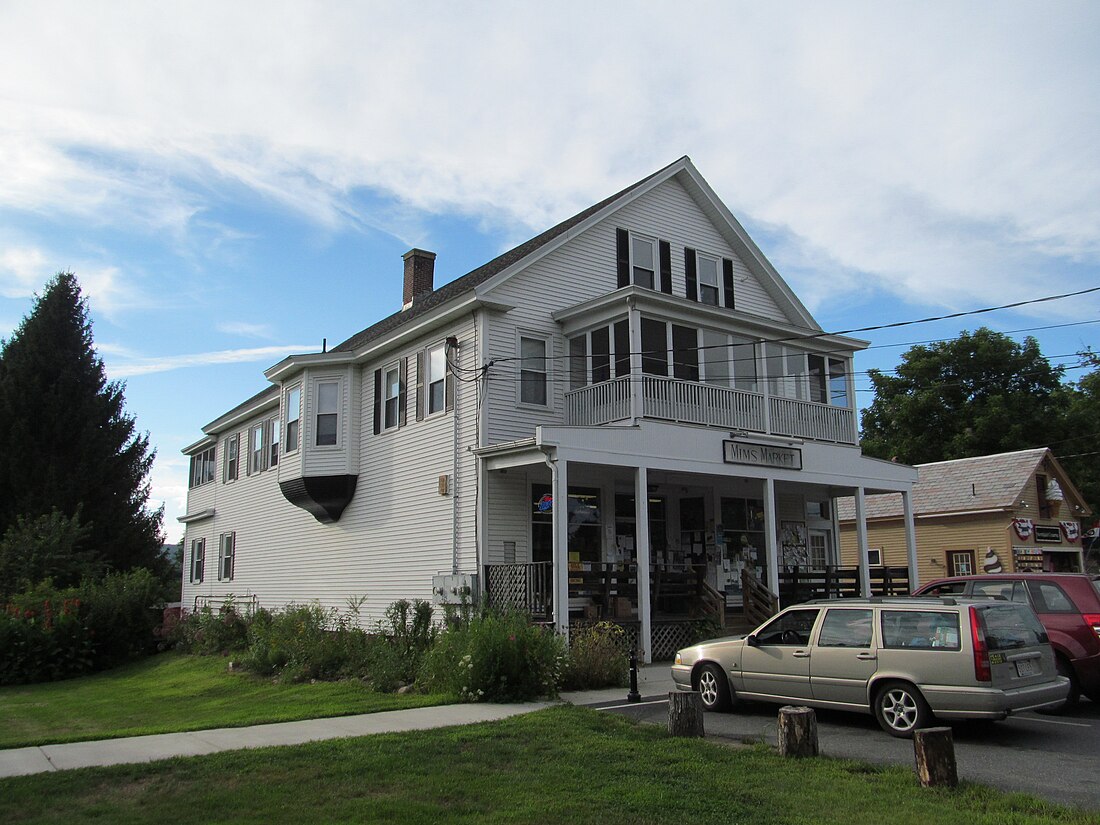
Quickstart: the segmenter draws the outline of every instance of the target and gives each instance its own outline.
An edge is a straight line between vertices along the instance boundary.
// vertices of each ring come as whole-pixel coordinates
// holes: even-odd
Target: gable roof
[[[686,188],[728,239],[731,246],[743,254],[744,260],[779,306],[787,309],[799,324],[818,332],[823,331],[805,307],[695,168],[687,155],[582,211],[470,272],[415,300],[410,308],[398,311],[354,335],[330,350],[330,352],[353,352],[421,316],[452,299],[505,278],[514,270],[549,252],[578,232],[669,178],[679,175]]]
[[[1081,498],[1048,448],[1036,448],[1027,450],[916,465],[918,480],[911,491],[914,516],[942,515],[980,511],[1001,510],[1009,511],[1016,508],[1036,472],[1045,461],[1049,461],[1067,497]],[[901,517],[903,513],[902,497],[895,495],[874,495],[865,498],[866,519]],[[837,516],[842,521],[855,519],[854,498],[837,499]]]

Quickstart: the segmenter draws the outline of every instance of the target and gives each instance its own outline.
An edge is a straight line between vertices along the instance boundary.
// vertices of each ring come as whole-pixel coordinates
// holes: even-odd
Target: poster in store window
[[[807,530],[804,522],[784,521],[780,525],[780,540],[784,565],[789,567],[794,566],[806,567],[809,563],[809,557],[807,543]]]

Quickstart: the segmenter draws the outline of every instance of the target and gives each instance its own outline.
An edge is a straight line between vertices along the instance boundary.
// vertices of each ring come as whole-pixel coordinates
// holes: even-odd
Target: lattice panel
[[[504,609],[527,609],[527,578],[525,569],[506,565],[490,566],[486,567],[488,592],[493,607]]]
[[[653,660],[672,660],[677,650],[688,646],[698,639],[699,623],[685,621],[683,622],[673,622],[653,623],[652,630]]]

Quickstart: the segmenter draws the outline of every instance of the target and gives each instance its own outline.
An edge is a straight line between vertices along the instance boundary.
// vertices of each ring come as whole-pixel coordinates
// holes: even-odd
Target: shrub
[[[563,688],[569,690],[602,688],[607,687],[624,687],[628,684],[629,672],[629,657],[626,650],[627,638],[622,626],[609,622],[603,621],[587,626],[577,628],[571,632],[568,652],[562,680]]]
[[[230,598],[216,610],[207,605],[196,612],[183,615],[171,632],[171,637],[180,649],[187,652],[203,654],[225,654],[247,649],[249,637],[249,620],[241,614],[235,603]]]
[[[292,605],[279,612],[259,610],[250,624],[248,634],[248,651],[243,661],[246,668],[263,675],[277,675],[288,681],[366,676],[375,655],[374,644],[366,632],[357,627],[348,616],[341,616],[333,609],[327,610],[314,603],[309,605]]]
[[[565,653],[562,639],[550,630],[530,624],[526,615],[486,613],[449,629],[439,635],[434,646],[426,653],[421,672],[421,683],[430,690],[455,694],[465,701],[509,701],[556,695],[560,668]]]
[[[80,589],[87,625],[94,631],[96,668],[100,669],[115,666],[136,657],[146,655],[154,651],[156,647],[155,631],[162,621],[162,583],[147,569],[136,569],[127,573],[111,574],[101,579],[83,582]]]
[[[130,658],[150,652],[155,646],[154,630],[159,622],[157,605],[160,584],[148,571],[138,569],[124,574],[114,574],[97,581],[88,579],[78,587],[57,589],[48,581],[11,598],[0,615],[0,684],[23,683],[63,679],[115,665]]]
[[[424,654],[432,647],[436,639],[436,629],[433,623],[433,609],[430,603],[420,600],[411,603],[406,600],[395,601],[387,610],[385,622],[379,624],[379,635],[389,649],[380,648],[374,651],[373,667],[388,671],[398,682],[410,683],[416,680]]]

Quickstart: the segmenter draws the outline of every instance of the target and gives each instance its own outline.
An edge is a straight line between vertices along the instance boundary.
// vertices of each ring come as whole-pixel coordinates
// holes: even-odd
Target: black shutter
[[[619,288],[629,285],[630,281],[629,240],[629,235],[626,229],[616,229],[617,265],[617,284]]]
[[[724,306],[731,309],[735,308],[734,295],[734,284],[733,261],[730,259],[722,258],[723,272],[724,300]]]
[[[666,241],[659,241],[660,269],[660,289],[663,293],[672,294],[671,255],[670,243]]]
[[[416,406],[415,417],[417,421],[423,420],[425,413],[426,401],[424,397],[426,389],[423,382],[425,366],[425,355],[424,351],[417,351],[416,356]]]
[[[685,248],[685,265],[686,287],[686,296],[689,300],[698,301],[696,257],[695,249],[690,248]]]
[[[374,434],[377,435],[381,432],[382,390],[382,373],[381,369],[376,369],[374,375]]]
[[[406,357],[401,359],[400,363],[399,390],[398,402],[399,410],[398,414],[399,426],[407,426],[407,395],[408,373],[408,358]]]

